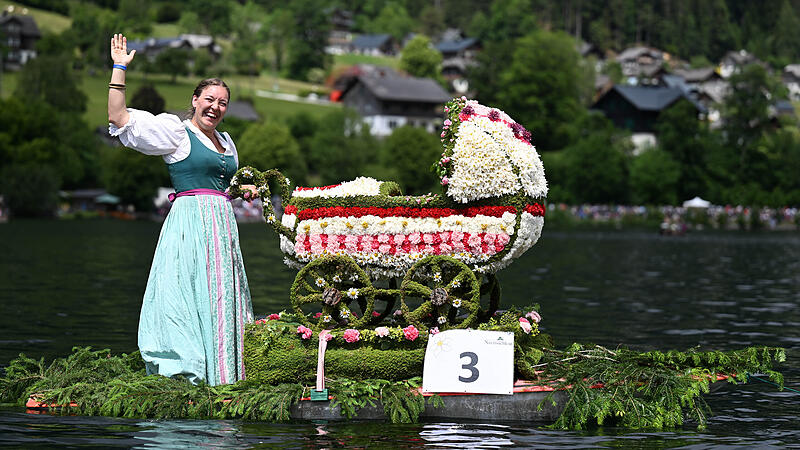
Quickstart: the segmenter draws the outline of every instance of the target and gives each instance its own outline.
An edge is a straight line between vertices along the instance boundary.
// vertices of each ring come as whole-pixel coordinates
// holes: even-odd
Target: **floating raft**
[[[542,422],[555,422],[562,412],[569,395],[566,390],[557,390],[553,386],[537,384],[531,381],[519,380],[515,382],[513,395],[456,393],[435,393],[419,392],[424,396],[440,395],[443,405],[438,408],[427,404],[420,417],[431,419],[444,419]],[[325,401],[312,401],[309,397],[303,398],[291,407],[291,418],[297,420],[388,420],[380,401],[376,400],[374,405],[368,405],[360,408],[355,416],[348,419],[342,412],[339,405],[331,406],[332,395]],[[34,398],[29,398],[26,404],[27,412],[31,414],[41,414],[47,410],[58,409],[64,405],[53,405],[40,402]],[[710,392],[716,391],[729,377],[717,374],[716,381],[710,384]],[[552,393],[555,403],[543,401]],[[590,388],[605,388],[601,383]],[[77,403],[71,403],[69,407],[77,407]]]
[[[538,422],[553,422],[558,418],[569,395],[566,391],[553,392],[554,387],[539,385],[529,381],[519,380],[515,383],[513,395],[448,393],[439,393],[444,405],[440,407],[427,406],[420,416],[424,418],[441,419],[490,420]],[[291,414],[292,419],[307,420],[347,420],[338,405],[331,407],[330,396],[328,401],[312,401],[306,397],[292,407]],[[375,405],[362,407],[351,420],[387,420],[381,401],[376,401]],[[556,406],[549,402],[541,403],[552,391]],[[431,393],[422,392],[422,396],[431,396]]]

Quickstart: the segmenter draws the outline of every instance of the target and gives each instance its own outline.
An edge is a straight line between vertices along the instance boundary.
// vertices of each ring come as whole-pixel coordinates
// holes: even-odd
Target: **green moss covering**
[[[258,383],[273,384],[289,382],[313,382],[316,376],[318,343],[317,339],[304,341],[294,336],[259,332],[252,326],[244,336],[244,352],[245,372],[249,381]],[[340,378],[365,379],[375,378],[393,381],[404,380],[422,375],[425,348],[407,349],[378,349],[366,344],[355,348],[330,348],[325,353],[325,373],[327,377]]]

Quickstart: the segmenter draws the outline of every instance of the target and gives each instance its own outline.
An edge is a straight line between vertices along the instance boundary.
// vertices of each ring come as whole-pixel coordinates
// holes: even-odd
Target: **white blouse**
[[[129,108],[129,121],[121,128],[109,123],[109,135],[118,136],[123,145],[148,155],[161,155],[167,164],[175,163],[183,160],[190,155],[191,143],[186,128],[192,131],[201,142],[210,149],[218,151],[210,139],[188,120],[181,121],[175,114],[162,113],[155,116],[151,112]],[[238,167],[238,155],[235,145],[227,132],[220,133],[215,130],[217,138],[224,149],[226,156],[233,156]]]

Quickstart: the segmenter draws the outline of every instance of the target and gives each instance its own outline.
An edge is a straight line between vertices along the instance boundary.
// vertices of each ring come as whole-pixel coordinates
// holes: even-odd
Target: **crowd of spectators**
[[[712,205],[706,208],[689,208],[678,206],[666,206],[654,207],[619,205],[568,205],[562,204],[548,204],[548,212],[576,224],[586,223],[601,224],[611,224],[621,226],[628,224],[660,224],[661,233],[679,234],[689,229],[713,228],[718,229],[756,229],[779,230],[797,230],[800,223],[799,208],[792,207],[773,208],[769,207],[755,208],[739,205]]]

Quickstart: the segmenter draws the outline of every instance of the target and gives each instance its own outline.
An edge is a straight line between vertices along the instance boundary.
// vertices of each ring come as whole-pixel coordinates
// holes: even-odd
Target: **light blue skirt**
[[[253,320],[251,299],[239,244],[238,230],[231,204],[225,197],[212,195],[182,196],[176,199],[162,227],[149,276],[139,322],[138,345],[149,374],[159,374],[170,377],[177,375],[184,376],[194,383],[202,381],[212,385],[233,383],[245,377],[242,355],[244,325]]]

